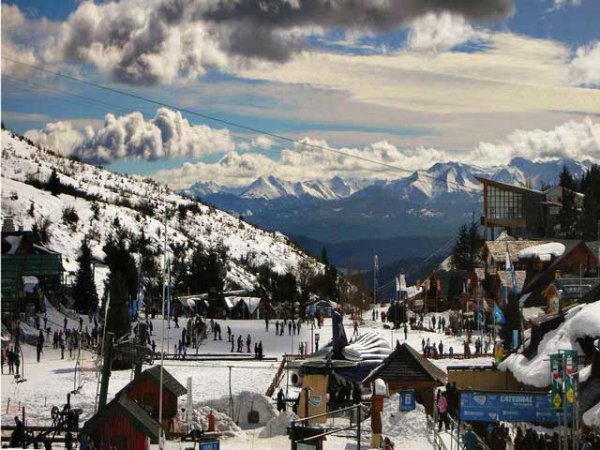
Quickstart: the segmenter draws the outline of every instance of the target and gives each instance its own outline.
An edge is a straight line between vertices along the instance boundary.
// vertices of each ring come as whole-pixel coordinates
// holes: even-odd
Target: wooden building
[[[101,409],[84,424],[81,433],[91,438],[97,449],[102,444],[117,450],[149,450],[150,442],[157,443],[159,423],[152,417],[139,405],[127,396],[124,392],[120,392],[115,398]]]
[[[363,380],[363,384],[370,383],[379,377],[387,383],[390,395],[406,389],[415,389],[416,401],[424,405],[429,414],[433,414],[436,388],[445,384],[447,379],[446,373],[431,362],[408,344],[404,343],[397,347],[386,359]]]
[[[145,370],[135,379],[122,389],[127,396],[141,406],[154,420],[158,420],[159,412],[160,386],[160,374],[161,368],[159,364]],[[187,393],[187,389],[182,385],[165,369],[163,369],[163,425],[166,430],[171,431],[175,431],[175,421],[178,411],[178,405],[177,398]]]

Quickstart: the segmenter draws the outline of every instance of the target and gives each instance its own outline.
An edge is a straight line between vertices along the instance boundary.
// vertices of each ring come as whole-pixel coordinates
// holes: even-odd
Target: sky
[[[53,150],[119,171],[153,177],[178,189],[200,181],[225,185],[247,185],[259,176],[274,175],[291,181],[334,177],[392,179],[443,161],[459,161],[480,166],[504,165],[517,155],[532,159],[567,158],[600,161],[600,0],[480,0],[474,1],[420,0],[122,0],[118,1],[9,0],[2,2],[2,120],[6,126]]]

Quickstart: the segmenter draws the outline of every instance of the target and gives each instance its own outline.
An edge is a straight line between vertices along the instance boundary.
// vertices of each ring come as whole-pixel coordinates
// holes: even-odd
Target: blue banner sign
[[[462,391],[460,399],[460,419],[468,421],[493,422],[497,421],[528,422],[554,424],[558,423],[558,414],[552,405],[552,394],[525,392],[508,392],[504,393],[488,392]],[[567,416],[570,420],[572,413],[572,408],[567,410]]]
[[[498,420],[518,422],[536,422],[536,407],[535,396],[532,394],[518,393],[502,393],[499,395],[498,414]]]
[[[400,411],[410,411],[414,410],[416,406],[415,401],[415,393],[414,389],[401,390],[400,401]]]
[[[211,441],[209,442],[203,442],[199,443],[199,450],[220,450],[220,442],[218,441]]]
[[[461,392],[460,416],[462,420],[470,421],[497,422],[498,393],[474,392]]]

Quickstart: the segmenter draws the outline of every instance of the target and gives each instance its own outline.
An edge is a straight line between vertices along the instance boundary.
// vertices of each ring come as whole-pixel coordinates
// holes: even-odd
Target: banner
[[[576,350],[564,350],[563,354],[566,361],[565,367],[566,371],[565,378],[565,387],[566,399],[568,403],[573,404],[575,399],[575,384],[574,375],[577,371],[578,367],[578,354]]]
[[[462,391],[460,395],[460,419],[469,421],[490,422],[504,421],[513,422],[526,422],[546,424],[557,424],[560,416],[554,408],[551,394],[534,392],[490,392]],[[567,407],[569,421],[571,420],[572,406]]]
[[[551,390],[552,404],[555,410],[562,410],[563,404],[563,354],[552,354],[550,355],[551,385]]]
[[[494,310],[493,312],[496,323],[500,325],[504,325],[506,322],[504,314],[495,302],[494,306]]]

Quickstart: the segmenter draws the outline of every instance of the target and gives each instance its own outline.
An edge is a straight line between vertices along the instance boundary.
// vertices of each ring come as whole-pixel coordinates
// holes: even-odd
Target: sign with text
[[[407,389],[401,391],[400,398],[400,411],[410,411],[414,410],[416,406],[415,401],[415,393],[414,389]]]
[[[492,392],[480,392],[466,391],[461,393],[460,402],[460,419],[468,421],[493,422],[499,421],[520,422],[529,422],[549,424],[557,424],[559,415],[553,405],[553,394],[526,392],[508,392],[504,393]],[[570,404],[567,410],[569,416],[571,415],[572,407]]]
[[[218,441],[210,441],[208,442],[200,442],[199,445],[199,450],[220,450],[220,442]]]

